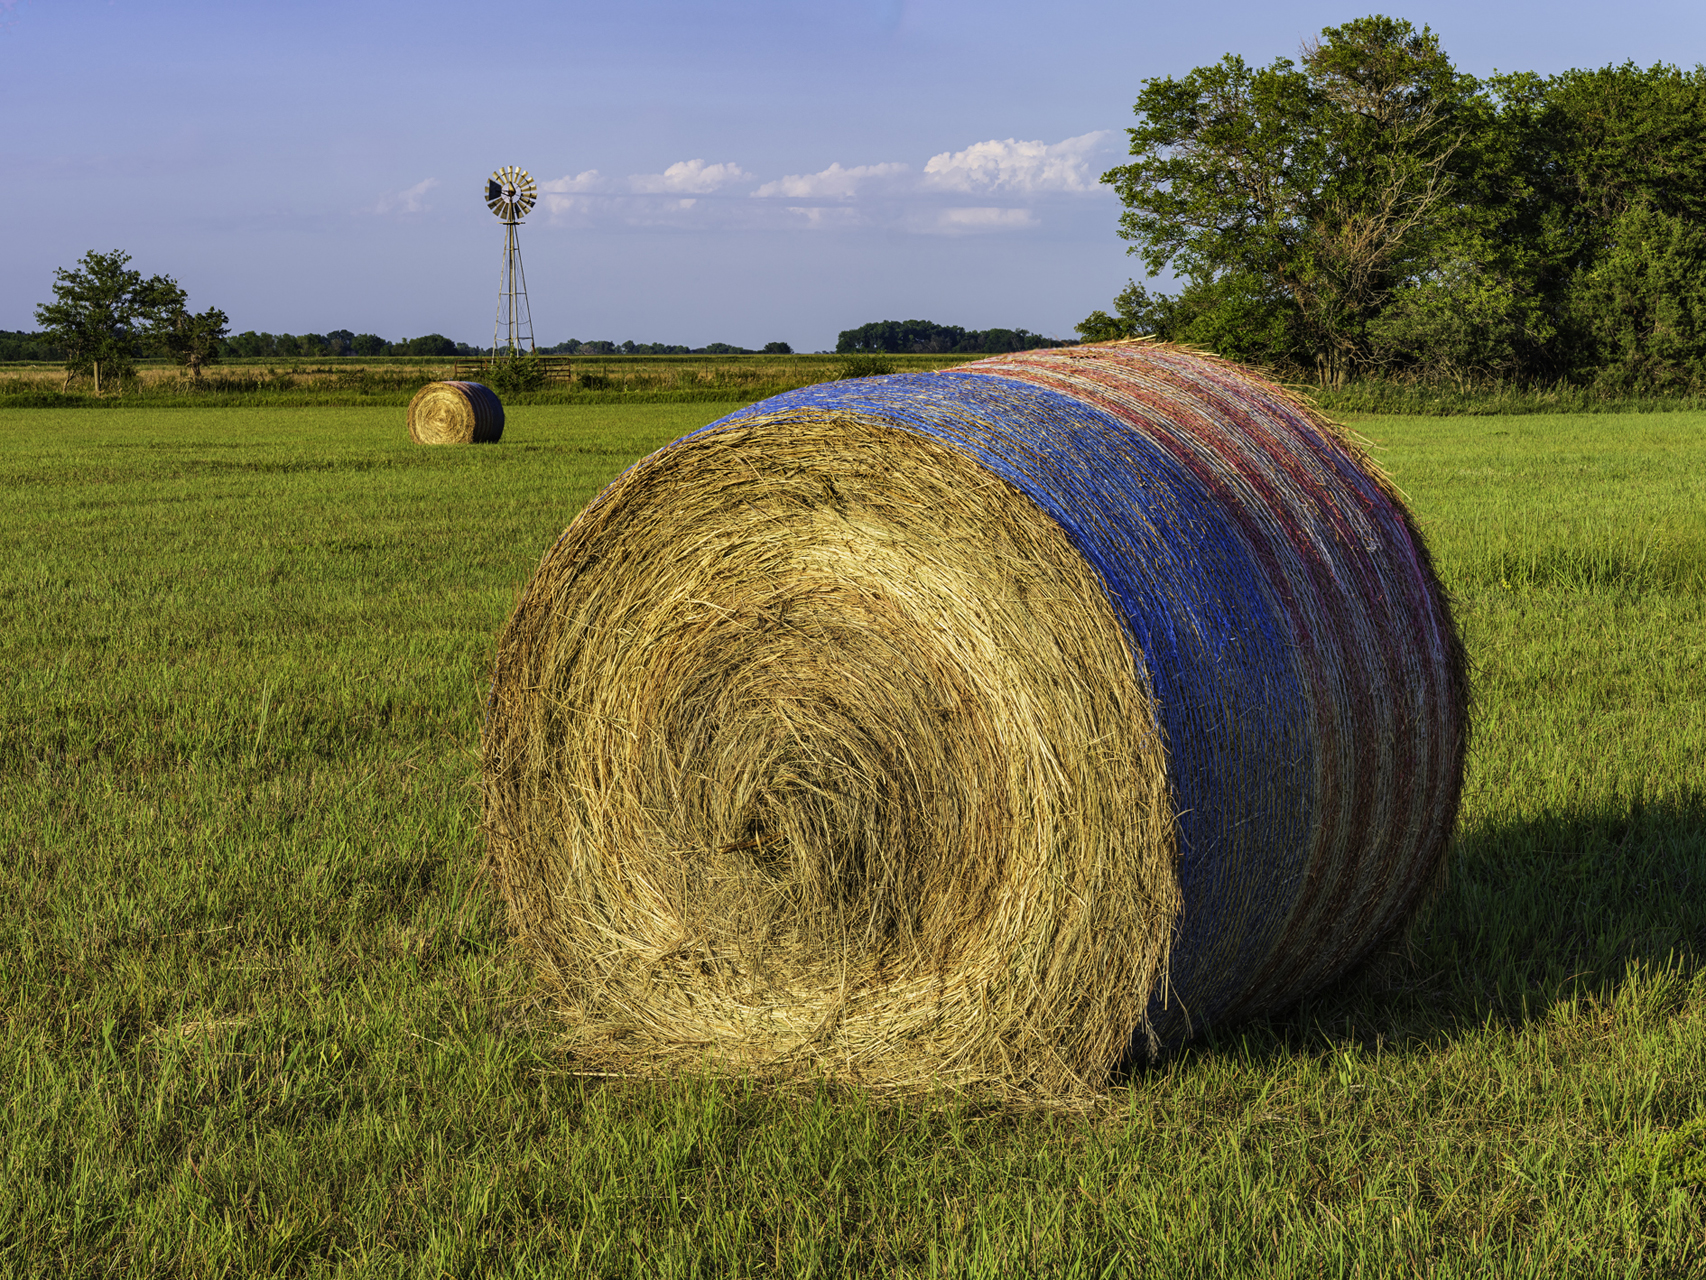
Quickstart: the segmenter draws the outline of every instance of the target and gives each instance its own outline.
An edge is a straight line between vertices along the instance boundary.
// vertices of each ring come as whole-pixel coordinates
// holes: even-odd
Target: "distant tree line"
[[[291,334],[248,331],[219,338],[216,355],[225,359],[241,359],[403,356],[432,357],[477,357],[490,355],[491,349],[458,342],[437,333],[392,342],[372,333],[358,334],[342,329],[322,333]],[[771,341],[758,350],[717,342],[701,347],[654,343],[569,340],[538,349],[540,354],[621,355],[793,355],[791,344]],[[50,334],[0,330],[0,361],[64,361],[66,350]],[[128,349],[132,359],[155,353],[157,346],[138,331]]]
[[[224,359],[317,358],[396,356],[473,358],[492,355],[492,349],[457,342],[439,333],[393,342],[371,333],[357,334],[347,329],[293,335],[251,331],[230,335],[226,314],[214,307],[196,315],[188,311],[186,293],[168,276],[145,277],[128,266],[129,254],[89,252],[73,268],[56,270],[53,302],[36,307],[40,333],[0,331],[0,360],[63,360],[69,377],[80,372],[91,372],[98,393],[103,373],[111,386],[135,375],[135,359],[158,352],[173,356],[199,380],[202,368]],[[719,342],[702,346],[571,339],[533,354],[630,355],[792,355],[790,343],[770,341],[759,351]],[[519,377],[543,376],[531,358],[510,372]]]
[[[46,334],[34,332],[0,330],[0,361],[44,361],[59,362],[65,360],[65,349],[51,340]]]
[[[1234,54],[1178,77],[1146,79],[1136,101],[1129,162],[1103,175],[1125,203],[1119,230],[1152,276],[1168,270],[1182,283],[1175,293],[1154,292],[1136,281],[1076,328],[1087,341],[1148,334],[1202,346],[1244,361],[1308,372],[1328,386],[1371,372],[1453,380],[1566,381],[1618,391],[1697,391],[1706,385],[1706,68],[1614,66],[1544,76],[1520,71],[1479,79],[1457,71],[1433,34],[1400,19],[1374,16],[1324,30],[1298,57],[1252,68]]]
[[[1072,343],[1048,339],[1024,329],[994,329],[979,331],[921,320],[892,321],[886,320],[839,332],[836,353],[925,353],[996,354],[1068,345]]]
[[[371,333],[359,334],[341,328],[324,334],[309,333],[296,335],[246,331],[226,339],[223,353],[229,358],[253,359],[273,357],[416,356],[434,357],[477,356],[489,354],[489,349],[458,342],[436,333],[392,342]]]
[[[783,355],[794,354],[791,345],[785,342],[769,342],[760,351],[719,342],[714,342],[702,347],[656,343],[637,343],[632,340],[617,343],[606,340],[583,341],[575,339],[569,339],[553,346],[538,348],[541,354],[593,355],[606,356],[633,355],[741,355],[760,354]]]

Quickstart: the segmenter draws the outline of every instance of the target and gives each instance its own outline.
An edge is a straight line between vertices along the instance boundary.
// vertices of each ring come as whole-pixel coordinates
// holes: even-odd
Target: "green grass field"
[[[416,450],[396,409],[0,411],[0,901],[0,1274],[17,1276],[328,1274],[409,1275],[1701,1275],[1706,1259],[1706,414],[1363,420],[1431,538],[1475,661],[1475,739],[1450,885],[1410,936],[1349,983],[1269,1023],[1228,1029],[1137,1075],[1081,1114],[1000,1105],[975,1095],[891,1098],[831,1087],[775,1091],[741,1080],[626,1081],[577,1075],[507,948],[500,917],[478,877],[477,727],[492,641],[537,559],[578,509],[625,463],[723,411],[708,404],[639,408],[517,407],[498,447]]]

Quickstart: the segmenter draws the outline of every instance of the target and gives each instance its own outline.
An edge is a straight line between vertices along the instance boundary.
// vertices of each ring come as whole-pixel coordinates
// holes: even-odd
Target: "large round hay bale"
[[[587,1051],[621,1061],[707,1058],[742,1066],[800,1065],[874,1082],[999,1080],[1058,1092],[1099,1084],[1127,1050],[1178,1040],[1207,1024],[1280,1008],[1340,976],[1410,917],[1440,873],[1458,804],[1465,739],[1464,657],[1422,541],[1391,486],[1344,436],[1296,397],[1233,365],[1165,345],[1111,344],[995,358],[945,372],[850,380],[785,394],[728,416],[640,461],[583,511],[548,552],[501,636],[482,745],[489,852],[520,940]]]
[[[502,437],[504,413],[499,396],[482,384],[466,381],[442,381],[427,384],[410,400],[407,415],[409,433],[414,443],[427,445],[496,442]]]

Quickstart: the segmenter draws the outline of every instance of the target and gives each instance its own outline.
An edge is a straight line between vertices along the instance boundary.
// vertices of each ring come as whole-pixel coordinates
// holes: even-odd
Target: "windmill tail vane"
[[[488,207],[505,224],[505,248],[500,274],[498,309],[494,328],[493,355],[515,356],[536,350],[520,250],[517,227],[537,201],[537,187],[526,170],[510,166],[495,171],[486,183],[485,200]]]

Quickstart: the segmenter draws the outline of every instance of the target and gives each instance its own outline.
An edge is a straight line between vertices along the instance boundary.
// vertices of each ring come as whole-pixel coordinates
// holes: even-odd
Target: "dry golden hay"
[[[501,438],[505,413],[497,395],[482,384],[464,381],[443,381],[426,384],[412,399],[408,407],[407,418],[410,437],[415,443],[428,445],[496,442]]]
[[[734,414],[640,461],[586,508],[548,552],[501,636],[483,739],[485,817],[492,863],[519,939],[583,1053],[619,1064],[710,1061],[767,1071],[805,1069],[880,1084],[991,1081],[1057,1094],[1098,1087],[1126,1052],[1177,1040],[1206,1023],[1278,1007],[1333,979],[1407,919],[1438,873],[1458,800],[1464,736],[1462,652],[1423,547],[1391,488],[1318,414],[1245,370],[1171,347],[1113,344],[985,360],[956,371],[853,380],[787,394]]]

